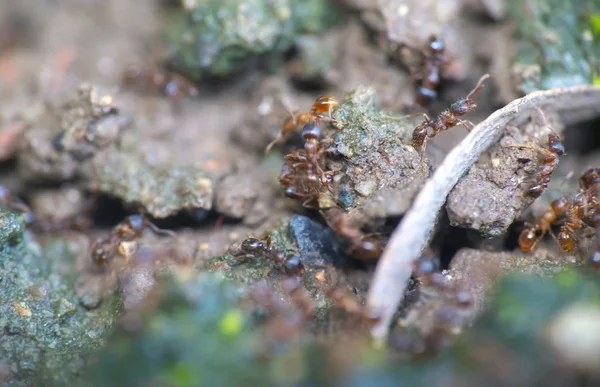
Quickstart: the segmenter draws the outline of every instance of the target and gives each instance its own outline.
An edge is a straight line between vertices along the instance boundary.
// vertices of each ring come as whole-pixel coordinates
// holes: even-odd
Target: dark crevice
[[[600,132],[598,129],[600,126],[600,119],[597,119],[569,127],[564,133],[563,143],[568,154],[573,155],[586,155],[596,151],[600,146]]]

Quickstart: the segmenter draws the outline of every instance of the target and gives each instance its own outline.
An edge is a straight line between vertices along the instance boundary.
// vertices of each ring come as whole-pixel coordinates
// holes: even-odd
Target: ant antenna
[[[484,74],[479,80],[477,84],[473,90],[467,95],[466,99],[470,99],[477,93],[482,89],[484,88],[483,82],[489,78],[490,78],[490,75],[488,74]]]

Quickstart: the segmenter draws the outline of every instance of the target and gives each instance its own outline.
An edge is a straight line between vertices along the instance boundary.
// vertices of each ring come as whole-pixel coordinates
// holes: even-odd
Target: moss
[[[81,306],[75,292],[75,282],[77,278],[72,255],[65,241],[56,240],[42,249],[26,233],[22,216],[3,211],[0,214],[0,328],[3,333],[0,343],[0,360],[9,365],[11,371],[5,386],[56,385],[69,385],[85,365],[90,353],[102,346],[120,308],[118,297],[107,297],[99,308],[90,311]]]
[[[238,286],[229,281],[223,281],[211,275],[206,274],[189,280],[172,279],[167,285],[159,307],[143,319],[142,327],[134,332],[120,331],[112,337],[106,349],[101,352],[96,363],[90,368],[87,378],[88,386],[126,385],[131,387],[152,385],[173,386],[223,386],[246,385],[251,386],[268,385],[269,376],[266,365],[258,356],[260,344],[259,336],[251,317],[238,308],[240,294]]]
[[[528,1],[510,0],[508,10],[518,22],[520,39],[516,65],[517,71],[521,73],[522,82],[520,86],[523,92],[528,93],[536,90],[572,86],[582,84],[589,84],[593,82],[593,74],[600,66],[600,36],[598,32],[597,21],[600,14],[600,4],[593,0],[564,1],[560,0],[532,0]]]
[[[248,66],[249,58],[269,53],[278,55],[292,47],[297,36],[304,34],[315,34],[331,25],[336,20],[336,13],[327,0],[310,0],[299,2],[288,0],[225,0],[199,0],[188,2],[187,6],[171,14],[165,29],[166,40],[175,64],[192,78],[199,79],[206,75],[211,76],[224,76]]]

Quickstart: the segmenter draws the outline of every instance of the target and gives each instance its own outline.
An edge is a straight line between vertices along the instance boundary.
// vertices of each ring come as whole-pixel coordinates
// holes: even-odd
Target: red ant
[[[350,254],[354,257],[367,260],[378,259],[382,252],[382,247],[376,238],[366,235],[357,227],[351,224],[347,214],[343,212],[340,208],[335,207],[321,213],[331,228],[338,234],[349,240],[350,244]]]
[[[575,197],[567,215],[567,219],[561,228],[558,238],[558,242],[562,250],[566,252],[573,252],[577,247],[576,242],[575,231],[587,225],[583,220],[589,217],[590,213],[588,210],[592,207],[591,216],[592,221],[596,226],[596,216],[598,204],[597,193],[597,185],[600,181],[599,174],[600,170],[594,168],[587,171],[579,178],[580,187],[580,191]]]
[[[484,88],[483,82],[489,77],[489,74],[484,74],[479,80],[475,88],[471,90],[467,97],[460,99],[452,104],[449,109],[442,112],[435,120],[431,120],[426,113],[421,113],[417,114],[425,117],[424,121],[414,129],[413,133],[412,142],[413,147],[420,148],[424,154],[427,138],[432,138],[436,136],[441,132],[461,124],[468,132],[473,124],[467,121],[462,120],[458,118],[476,109],[477,106],[472,97]],[[428,133],[428,128],[432,128],[432,133]]]
[[[162,94],[173,99],[178,99],[186,95],[193,97],[197,96],[199,92],[195,84],[186,78],[174,72],[165,70],[158,67],[148,68],[143,68],[136,66],[131,66],[126,71],[123,80],[124,84],[130,86],[141,86],[150,90],[157,90]]]
[[[292,254],[286,254],[282,251],[275,249],[271,246],[270,238],[268,238],[266,243],[255,238],[248,238],[242,242],[239,253],[235,255],[236,258],[247,259],[256,259],[264,257],[277,265],[282,267],[285,273],[291,275],[299,275],[304,269],[301,259],[297,256]]]
[[[429,38],[428,44],[424,51],[425,59],[422,68],[418,71],[413,73],[413,77],[421,83],[418,85],[416,101],[420,106],[426,106],[430,104],[432,100],[437,99],[437,89],[440,83],[441,77],[440,73],[441,67],[449,62],[445,55],[445,46],[443,42],[434,35]]]
[[[547,232],[551,232],[551,226],[557,223],[560,217],[564,216],[567,218],[561,227],[558,237],[553,236],[562,250],[566,252],[572,252],[577,248],[575,231],[587,225],[584,220],[588,215],[588,208],[597,206],[596,189],[596,185],[600,180],[598,169],[590,169],[582,175],[579,180],[581,189],[570,204],[566,197],[562,197],[551,202],[551,209],[545,211],[537,225],[529,226],[522,231],[519,238],[519,245],[523,251],[528,252],[532,250],[539,239],[543,237]],[[592,214],[592,219],[595,219],[595,210]]]
[[[286,155],[285,159],[289,162],[284,164],[279,178],[280,182],[285,188],[286,196],[297,199],[305,199],[303,203],[304,207],[313,207],[315,201],[319,201],[321,195],[322,187],[324,187],[331,191],[330,184],[332,180],[332,175],[337,171],[330,171],[324,172],[325,166],[325,160],[324,155],[330,151],[326,146],[331,141],[320,139],[320,128],[317,121],[311,119],[303,127],[302,134],[305,141],[304,149]],[[321,208],[318,203],[315,208]]]
[[[571,206],[567,198],[566,197],[562,197],[551,202],[550,209],[545,211],[536,225],[530,225],[522,231],[519,237],[519,245],[522,251],[529,252],[533,250],[538,240],[542,238],[546,233],[551,232],[551,226],[557,222],[560,218],[568,212]]]
[[[266,146],[265,150],[265,154],[268,154],[274,145],[284,140],[296,132],[299,127],[305,127],[310,120],[314,121],[318,124],[325,113],[327,113],[328,119],[332,120],[331,114],[334,109],[337,108],[338,104],[337,100],[333,97],[327,96],[319,96],[313,104],[309,113],[303,113],[297,114],[288,110],[290,116],[285,119],[281,131],[273,141]]]
[[[532,149],[540,153],[543,156],[540,163],[541,169],[537,176],[525,193],[525,196],[534,199],[538,198],[545,190],[548,186],[550,182],[552,174],[557,167],[559,162],[559,156],[564,155],[565,151],[559,135],[555,133],[546,125],[550,132],[548,135],[548,142],[547,149],[539,146],[525,145],[509,145],[515,147]],[[538,111],[544,121],[547,122],[543,112],[538,107]]]
[[[103,265],[109,262],[115,256],[117,251],[127,258],[133,254],[136,239],[140,238],[147,229],[151,230],[155,233],[174,237],[175,233],[169,230],[160,229],[141,214],[127,216],[124,221],[115,226],[111,233],[107,236],[97,238],[90,246],[91,257],[94,262],[99,265]]]

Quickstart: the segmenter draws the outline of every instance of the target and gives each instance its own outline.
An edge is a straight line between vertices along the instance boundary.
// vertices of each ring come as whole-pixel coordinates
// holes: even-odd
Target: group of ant
[[[335,171],[327,171],[326,156],[330,151],[331,140],[320,137],[323,123],[327,120],[332,123],[333,119],[331,113],[339,105],[335,98],[327,96],[321,96],[316,99],[311,108],[310,112],[304,113],[290,112],[283,124],[281,132],[265,149],[265,153],[269,152],[273,145],[289,137],[297,132],[298,128],[302,128],[301,133],[304,143],[303,149],[292,152],[285,156],[285,160],[279,179],[280,183],[285,189],[285,195],[290,198],[301,200],[303,205],[310,208],[319,208],[318,200],[324,190],[331,191],[331,185]]]
[[[290,305],[282,301],[281,297],[266,284],[259,284],[250,291],[249,297],[254,307],[258,306],[264,308],[271,318],[267,322],[267,327],[271,334],[280,338],[288,338],[290,334],[300,332],[307,322],[313,319],[315,315],[316,307],[306,288],[301,282],[306,269],[301,260],[297,255],[284,252],[273,245],[271,239],[268,237],[263,240],[249,238],[242,242],[239,251],[233,255],[239,263],[249,260],[264,259],[269,260],[281,275],[281,290],[289,296],[293,308],[290,310]],[[367,324],[375,323],[378,319],[363,306],[357,296],[344,287],[332,268],[328,267],[323,270],[316,270],[314,274],[315,278],[326,286],[325,297],[341,310]]]
[[[591,168],[582,174],[579,180],[579,190],[570,201],[567,196],[563,196],[551,202],[550,208],[543,213],[536,224],[527,224],[525,228],[521,233],[518,240],[520,248],[525,252],[531,252],[539,240],[549,233],[564,252],[572,253],[578,248],[576,231],[586,228],[596,232],[596,245],[592,248],[591,260],[592,264],[600,264],[600,201],[598,197],[598,189],[600,185],[600,168]],[[561,226],[558,235],[553,234],[552,226]],[[533,187],[528,191],[538,195],[538,190]],[[543,166],[539,176],[543,176],[545,171]],[[551,165],[547,157],[545,165]],[[547,185],[544,179],[540,185]]]

